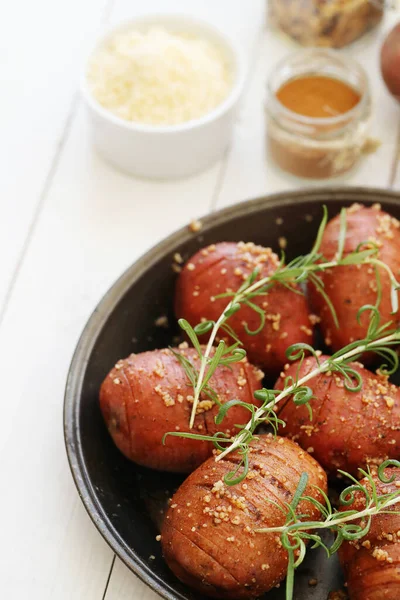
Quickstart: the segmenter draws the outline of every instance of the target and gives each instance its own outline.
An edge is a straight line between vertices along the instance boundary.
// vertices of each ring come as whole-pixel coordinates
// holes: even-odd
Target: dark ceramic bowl
[[[205,217],[201,231],[193,233],[187,228],[180,230],[155,247],[126,271],[99,303],[84,330],[73,358],[66,387],[64,421],[66,446],[72,472],[78,491],[87,510],[97,528],[115,552],[134,573],[167,600],[200,598],[175,578],[164,563],[156,537],[166,499],[181,482],[178,477],[142,469],[126,460],[114,446],[102,421],[98,403],[98,390],[104,377],[117,360],[134,352],[167,346],[178,332],[173,313],[174,287],[176,276],[171,268],[174,253],[179,252],[185,260],[201,247],[219,241],[250,241],[279,250],[278,239],[283,236],[288,240],[287,253],[289,259],[310,250],[322,215],[322,205],[326,204],[332,217],[343,206],[358,202],[368,205],[379,202],[385,210],[400,219],[400,195],[380,190],[345,188],[283,193],[243,203]],[[311,551],[297,575],[295,599],[326,600],[329,591],[340,587],[342,580],[336,560],[327,561],[322,552]],[[168,316],[170,329],[155,327],[155,319],[164,314]],[[268,600],[284,599],[284,589],[277,589],[268,593]],[[308,585],[310,578],[317,578],[319,583],[315,588]],[[277,225],[278,218],[284,221]]]

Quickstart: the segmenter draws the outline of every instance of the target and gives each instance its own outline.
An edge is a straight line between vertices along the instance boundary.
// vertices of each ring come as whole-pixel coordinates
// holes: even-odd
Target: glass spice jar
[[[360,65],[347,57],[343,57],[334,50],[312,49],[294,53],[278,64],[269,79],[266,104],[267,128],[267,139],[270,155],[278,166],[289,173],[303,178],[320,179],[336,177],[349,171],[360,159],[367,140],[371,113],[371,100],[367,75]],[[291,82],[312,79],[314,76],[321,80],[328,78],[331,84],[335,81],[357,95],[357,101],[351,109],[343,113],[322,117],[306,116],[286,107],[278,98],[286,85]],[[295,97],[296,107],[301,106],[300,85]],[[343,95],[339,88],[338,100],[342,101]],[[315,103],[315,94],[308,99]]]
[[[268,0],[268,11],[269,21],[272,26],[277,27],[304,46],[314,46],[339,48],[351,43],[378,24],[382,19],[385,8],[385,0]]]

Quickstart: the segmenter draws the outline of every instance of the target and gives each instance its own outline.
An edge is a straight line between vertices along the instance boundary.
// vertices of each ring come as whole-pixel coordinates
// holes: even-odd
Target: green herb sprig
[[[367,479],[366,485],[359,481],[349,474],[340,470],[340,474],[350,479],[352,483],[340,493],[339,502],[341,507],[351,506],[355,499],[355,495],[359,493],[364,500],[365,508],[359,511],[355,509],[339,510],[333,508],[327,495],[320,488],[313,486],[320,493],[324,503],[308,495],[303,495],[308,483],[308,477],[306,473],[302,474],[298,486],[291,503],[280,504],[269,500],[285,514],[286,520],[283,526],[258,529],[256,533],[280,533],[281,544],[288,551],[288,568],[286,582],[286,600],[292,600],[293,596],[295,569],[303,562],[306,552],[306,543],[312,542],[311,549],[322,547],[329,557],[336,553],[344,541],[355,541],[360,540],[366,536],[370,529],[373,517],[377,515],[398,512],[389,509],[400,503],[400,488],[393,492],[379,493],[375,480],[370,470],[359,469],[361,476]],[[400,462],[396,460],[387,460],[380,465],[377,471],[377,476],[382,483],[387,484],[391,483],[396,479],[394,475],[387,477],[384,470],[389,467],[400,467]],[[321,516],[320,522],[312,518],[307,514],[297,514],[296,509],[301,501],[309,502],[317,509]],[[328,546],[317,531],[330,530],[334,536],[332,543]]]
[[[400,340],[400,328],[389,331],[390,323],[379,326],[379,313],[376,307],[371,305],[366,305],[359,310],[358,320],[364,312],[370,311],[371,315],[369,327],[366,338],[351,343],[321,362],[317,351],[309,345],[302,343],[292,345],[286,352],[289,361],[299,361],[299,367],[308,353],[316,359],[316,367],[302,377],[298,377],[299,369],[297,369],[297,378],[286,377],[284,381],[284,389],[280,392],[264,389],[256,392],[258,397],[274,395],[274,410],[279,402],[291,396],[296,404],[307,404],[311,410],[310,401],[313,395],[312,389],[306,385],[312,378],[324,373],[337,373],[344,377],[344,387],[351,392],[359,392],[362,386],[362,379],[358,371],[354,369],[350,363],[358,360],[366,352],[376,352],[384,361],[379,370],[381,374],[389,376],[395,372],[399,365],[399,357],[392,347],[398,344]],[[242,430],[236,435],[234,440],[215,460],[220,460],[236,449],[243,453],[248,452],[248,432],[254,433],[254,423],[258,424],[267,420],[270,410],[265,411],[264,406],[256,409],[252,418]]]
[[[193,367],[181,361],[194,388],[194,397],[189,426],[193,427],[200,396],[204,392],[210,396],[209,381],[219,365],[230,364],[241,360],[247,355],[240,341],[228,323],[230,317],[240,310],[242,306],[246,306],[256,312],[260,319],[258,327],[252,331],[245,325],[246,332],[251,335],[257,335],[264,327],[266,318],[264,310],[252,301],[259,296],[266,295],[273,285],[278,283],[287,287],[294,293],[303,293],[296,287],[307,280],[311,281],[320,292],[332,313],[335,324],[339,325],[334,308],[324,288],[323,282],[319,275],[323,271],[345,265],[370,264],[376,269],[380,266],[388,272],[391,283],[392,312],[397,312],[398,308],[397,290],[400,286],[390,269],[378,259],[379,248],[371,242],[361,245],[354,251],[343,257],[347,226],[346,221],[346,210],[342,209],[340,216],[340,228],[337,253],[333,260],[327,261],[320,251],[323,236],[328,220],[328,213],[325,206],[323,216],[314,245],[310,253],[298,257],[284,266],[285,256],[283,255],[280,263],[275,272],[266,277],[260,278],[258,269],[253,270],[236,292],[220,294],[217,298],[226,297],[231,298],[219,318],[215,321],[209,320],[192,327],[186,319],[179,319],[179,325],[188,336],[200,356],[200,367],[198,372],[193,373]],[[224,341],[220,341],[213,355],[214,344],[221,330],[229,335],[235,342],[229,347]],[[210,333],[205,350],[201,347],[198,336]]]
[[[220,432],[213,436],[204,436],[196,433],[172,432],[164,435],[163,442],[168,435],[211,441],[220,452],[215,460],[220,460],[236,449],[243,459],[234,472],[228,474],[224,481],[229,485],[234,485],[245,478],[248,470],[248,452],[258,426],[263,423],[272,425],[276,433],[279,427],[284,427],[285,423],[277,417],[275,410],[277,404],[291,395],[295,403],[307,406],[312,419],[312,389],[306,384],[314,377],[322,373],[336,372],[344,378],[344,385],[348,391],[359,391],[362,385],[361,376],[349,363],[358,360],[366,350],[376,352],[384,361],[380,372],[390,375],[398,368],[399,359],[392,347],[400,341],[400,330],[390,330],[390,322],[381,327],[379,309],[382,293],[378,266],[387,271],[391,284],[392,310],[397,312],[399,284],[390,269],[377,258],[378,247],[371,242],[361,245],[353,252],[343,256],[347,229],[345,208],[341,210],[337,252],[334,260],[328,261],[319,252],[328,217],[325,206],[324,213],[313,248],[309,254],[296,258],[285,267],[283,258],[277,270],[267,278],[257,279],[258,271],[254,270],[235,293],[221,295],[232,296],[231,300],[217,321],[205,321],[193,327],[184,319],[178,322],[191,341],[200,358],[200,367],[198,371],[189,360],[179,353],[174,353],[181,363],[194,390],[194,399],[190,422],[193,426],[200,395],[205,394],[216,403],[220,403],[218,397],[210,385],[210,379],[220,365],[228,365],[243,359],[247,354],[228,322],[229,318],[245,304],[260,315],[260,326],[254,331],[246,330],[255,336],[265,325],[265,312],[250,300],[256,296],[266,294],[275,283],[286,285],[294,292],[302,293],[293,286],[310,279],[324,297],[337,323],[337,316],[331,303],[323,288],[323,282],[317,273],[338,266],[354,264],[369,264],[374,268],[377,284],[377,297],[375,305],[365,305],[359,311],[357,317],[359,324],[364,313],[369,313],[369,326],[366,337],[350,344],[322,362],[318,359],[320,354],[307,344],[301,343],[290,346],[286,353],[289,360],[299,361],[296,377],[285,377],[283,391],[264,388],[255,392],[255,397],[262,403],[259,408],[250,403],[233,400],[221,405],[215,423],[220,424],[229,409],[238,404],[250,412],[250,419],[246,425],[236,426],[239,430],[236,436],[230,437]],[[299,377],[301,364],[307,354],[315,356],[317,365],[307,376]],[[220,330],[229,334],[235,342],[229,346],[221,340],[216,349],[213,345]],[[200,344],[198,336],[210,333],[205,352]]]
[[[375,352],[384,360],[379,372],[388,376],[395,372],[399,365],[399,358],[393,347],[400,342],[400,329],[389,330],[390,324],[380,325],[378,308],[367,304],[359,310],[358,320],[365,311],[370,312],[370,322],[366,338],[353,342],[321,362],[319,354],[312,346],[302,343],[295,344],[288,348],[286,353],[289,360],[299,361],[296,377],[285,377],[283,391],[263,388],[255,392],[255,398],[262,402],[260,407],[237,400],[232,400],[220,406],[219,411],[215,419],[216,424],[220,424],[231,406],[240,406],[252,413],[249,420],[245,426],[236,426],[240,429],[235,436],[227,436],[221,432],[213,436],[205,436],[200,434],[180,432],[167,433],[164,437],[171,436],[183,437],[213,442],[215,446],[220,452],[216,457],[216,461],[221,460],[237,449],[242,459],[233,473],[229,473],[224,480],[227,485],[234,485],[245,479],[248,471],[248,456],[251,441],[256,437],[255,432],[260,424],[272,424],[276,434],[278,427],[284,427],[285,423],[276,414],[276,407],[281,401],[291,397],[296,404],[307,404],[312,418],[312,406],[310,402],[313,396],[313,389],[307,385],[310,380],[323,373],[337,373],[343,377],[345,388],[351,392],[361,391],[362,383],[361,375],[350,363],[356,361],[366,352]],[[299,377],[300,366],[307,355],[313,355],[317,365],[306,375]]]

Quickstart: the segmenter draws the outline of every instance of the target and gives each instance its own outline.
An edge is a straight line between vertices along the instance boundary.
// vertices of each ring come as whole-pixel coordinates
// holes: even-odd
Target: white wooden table
[[[96,303],[121,272],[154,243],[195,217],[248,198],[301,185],[277,171],[265,158],[262,102],[267,75],[277,60],[296,47],[289,40],[266,31],[263,0],[145,0],[71,0],[65,1],[5,2],[0,23],[0,155],[0,366],[1,378],[0,493],[1,525],[0,598],[7,600],[124,600],[157,598],[113,554],[91,523],[76,493],[65,455],[62,428],[63,391],[69,363],[80,332]],[[250,69],[247,89],[232,146],[222,161],[208,171],[187,181],[156,183],[132,179],[113,170],[96,155],[88,143],[85,117],[77,91],[81,63],[94,36],[105,25],[146,10],[192,12],[218,24],[241,40],[248,55]],[[399,12],[388,17],[380,29],[348,50],[368,68],[375,102],[373,134],[383,142],[378,151],[366,158],[360,168],[345,184],[400,188],[399,145],[400,108],[388,95],[379,77],[378,48],[385,33],[400,16]]]

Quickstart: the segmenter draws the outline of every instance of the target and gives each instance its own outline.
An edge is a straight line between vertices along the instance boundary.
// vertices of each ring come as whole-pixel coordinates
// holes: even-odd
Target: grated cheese
[[[152,27],[146,31],[134,30],[117,34],[102,47],[95,51],[89,62],[87,76],[89,88],[96,99],[102,106],[124,120],[146,124],[169,125],[181,123],[201,117],[215,108],[228,96],[232,83],[232,75],[221,47],[208,40],[181,34],[171,33],[161,28]]]

